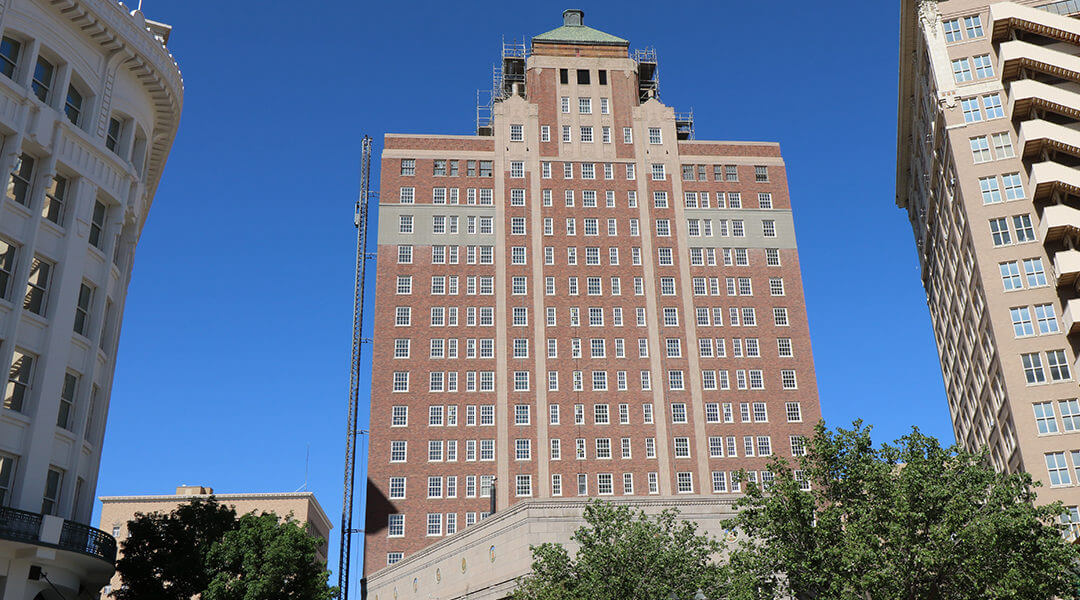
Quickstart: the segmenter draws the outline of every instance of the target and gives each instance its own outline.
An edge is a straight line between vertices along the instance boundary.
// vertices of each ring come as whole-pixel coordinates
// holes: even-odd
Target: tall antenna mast
[[[368,433],[358,429],[361,364],[361,345],[371,341],[363,338],[363,316],[366,261],[376,255],[367,253],[366,245],[368,207],[369,203],[372,137],[363,135],[360,174],[360,189],[354,210],[354,224],[357,230],[352,349],[348,405],[345,459],[344,494],[342,507],[341,542],[338,571],[339,579],[339,599],[348,600],[352,537],[355,533],[363,533],[363,529],[353,527],[353,507],[356,465],[357,436]],[[366,596],[363,577],[361,583],[361,600]]]

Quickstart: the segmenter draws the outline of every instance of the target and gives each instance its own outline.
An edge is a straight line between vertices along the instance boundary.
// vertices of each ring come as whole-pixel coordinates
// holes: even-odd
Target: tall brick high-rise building
[[[820,413],[784,162],[777,143],[694,141],[692,119],[657,101],[655,52],[630,52],[627,41],[582,25],[582,11],[567,10],[561,27],[532,38],[531,46],[506,44],[490,116],[479,123],[477,135],[386,135],[382,157],[365,567],[370,574],[476,523],[490,511],[492,481],[499,512],[525,499],[596,497],[670,499],[730,497],[741,489],[733,473],[747,468],[755,478],[769,478],[766,456],[798,454]]]

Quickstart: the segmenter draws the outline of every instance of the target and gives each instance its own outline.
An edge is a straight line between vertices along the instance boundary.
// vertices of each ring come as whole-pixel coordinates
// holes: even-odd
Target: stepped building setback
[[[912,225],[956,438],[962,446],[975,452],[986,446],[997,470],[1029,472],[1044,485],[1038,490],[1039,502],[1063,501],[1075,535],[1080,529],[1080,403],[1078,399],[1077,352],[1080,342],[1080,21],[1078,0],[995,2],[972,0],[902,2],[896,200]]]
[[[0,599],[91,598],[111,578],[116,548],[114,537],[89,526],[93,505],[126,293],[131,276],[135,250],[178,127],[184,90],[179,70],[166,46],[171,27],[151,21],[114,0],[11,0],[0,2],[0,171],[6,174],[5,192],[0,195],[0,367],[8,374],[0,408]]]
[[[744,468],[756,480],[769,480],[769,456],[801,454],[820,412],[784,161],[777,143],[696,140],[692,113],[678,113],[659,101],[656,52],[630,49],[628,41],[583,25],[582,11],[566,10],[563,25],[525,43],[505,44],[489,101],[478,107],[476,135],[385,135],[381,166],[365,566],[371,598],[501,598],[529,567],[528,543],[567,538],[580,521],[582,500],[600,497],[652,510],[676,505],[718,535],[743,484],[734,474]]]

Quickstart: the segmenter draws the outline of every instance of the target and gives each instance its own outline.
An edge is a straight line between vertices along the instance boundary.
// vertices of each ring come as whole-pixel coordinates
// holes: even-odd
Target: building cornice
[[[155,118],[149,142],[149,154],[146,173],[146,197],[152,198],[159,182],[170,149],[175,138],[182,109],[184,88],[182,76],[174,57],[149,29],[141,13],[129,10],[124,4],[113,0],[48,0],[53,8],[103,49],[111,64],[116,60],[119,68],[127,68],[142,85],[152,100]]]
[[[333,526],[312,492],[298,492],[286,493],[241,493],[207,494],[167,495],[108,496],[97,497],[104,504],[141,503],[160,503],[185,502],[194,498],[207,499],[212,497],[221,502],[248,500],[256,501],[261,500],[307,500],[321,519],[331,530]]]
[[[721,145],[744,146],[776,146],[778,149],[781,143],[773,141],[738,141],[716,140],[702,140],[697,139],[693,140],[679,140],[678,145]]]
[[[386,133],[383,138],[397,138],[452,139],[459,139],[482,140],[489,141],[492,139],[490,136],[466,135],[436,134],[414,134],[392,133]]]

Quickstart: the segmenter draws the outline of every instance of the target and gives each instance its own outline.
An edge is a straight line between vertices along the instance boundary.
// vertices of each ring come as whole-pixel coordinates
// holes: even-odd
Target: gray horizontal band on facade
[[[496,234],[466,234],[466,216],[495,216],[495,207],[474,205],[390,204],[379,204],[377,244],[448,245],[495,245]],[[433,230],[432,217],[436,215],[455,216],[459,217],[458,234],[435,234]],[[413,234],[399,234],[399,219],[400,215],[413,215]]]
[[[687,236],[687,247],[733,248],[769,248],[796,249],[793,215],[790,210],[752,209],[685,209],[686,219],[712,219],[713,236]],[[731,219],[742,219],[744,224],[745,237],[718,236],[718,219],[729,219],[729,234]],[[761,222],[767,218],[775,221],[776,237],[764,237]]]
[[[681,153],[678,157],[680,164],[739,165],[770,166],[785,166],[784,160],[780,157],[744,156],[739,156],[704,154]],[[694,180],[684,180],[684,184],[689,183],[694,183]],[[709,181],[711,183],[723,183],[725,182]],[[676,178],[679,174],[675,173]],[[681,141],[680,144],[686,143]]]

